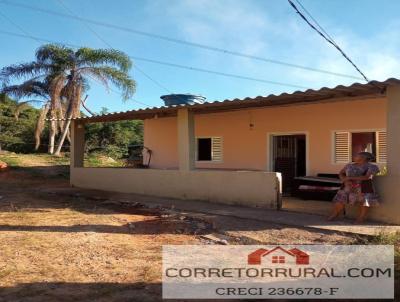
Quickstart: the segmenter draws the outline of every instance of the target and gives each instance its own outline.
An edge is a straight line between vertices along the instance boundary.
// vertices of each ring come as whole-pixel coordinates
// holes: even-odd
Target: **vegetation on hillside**
[[[128,157],[128,148],[132,145],[141,145],[143,141],[143,125],[142,121],[123,121],[108,123],[96,123],[86,125],[86,131],[85,136],[86,141],[85,150],[87,160],[92,166],[101,165],[120,165],[120,160]],[[30,153],[35,152],[35,141],[34,137],[36,122],[41,111],[28,104],[25,105],[23,110],[19,113],[19,103],[7,97],[3,97],[0,101],[0,145],[3,150],[19,153]],[[47,148],[46,140],[43,140],[38,152],[46,152]],[[118,163],[108,163],[101,158],[110,157]],[[66,144],[65,149],[67,156],[70,147]],[[104,107],[101,113],[108,113],[107,109]],[[12,160],[10,157],[6,159]]]
[[[116,159],[126,158],[128,155],[129,146],[143,144],[143,125],[142,121],[132,120],[126,120],[128,121],[123,121],[104,123],[95,123],[86,125],[85,134],[86,145],[85,147],[86,153],[93,154],[100,153]],[[101,113],[107,113],[107,109],[104,107]]]
[[[19,114],[20,106],[17,102],[5,96],[0,101],[0,145],[1,149],[16,152],[25,153],[34,152],[35,142],[34,135],[36,124],[39,114],[39,110],[29,105],[24,106],[25,108]]]

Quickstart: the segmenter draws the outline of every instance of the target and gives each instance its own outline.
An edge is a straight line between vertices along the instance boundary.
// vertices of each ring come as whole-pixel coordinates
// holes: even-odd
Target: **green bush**
[[[0,144],[2,149],[14,152],[23,153],[29,153],[34,152],[35,141],[34,138],[34,133],[37,119],[39,114],[39,110],[31,106],[27,105],[17,118],[15,117],[15,113],[19,104],[15,101],[7,97],[3,97],[0,103]]]
[[[85,150],[88,155],[93,153],[105,155],[116,159],[120,159],[128,157],[128,146],[132,145],[143,144],[143,122],[139,120],[126,120],[128,121],[123,121],[104,123],[99,123],[87,124],[85,130],[85,139],[86,141]],[[106,113],[107,109],[103,109],[102,113]]]

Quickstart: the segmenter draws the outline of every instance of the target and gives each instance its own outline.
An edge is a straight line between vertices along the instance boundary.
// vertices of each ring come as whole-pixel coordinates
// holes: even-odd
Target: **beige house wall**
[[[202,200],[220,203],[269,208],[276,208],[279,196],[278,192],[280,191],[279,185],[280,173],[248,171],[227,171],[197,170],[191,171],[169,170],[143,169],[111,168],[75,168],[71,167],[71,184],[78,187],[95,189],[118,192],[129,193],[184,199],[189,199]]]
[[[270,171],[268,138],[269,134],[290,133],[306,133],[308,142],[307,174],[312,175],[323,172],[330,173],[337,173],[343,165],[333,163],[333,130],[361,130],[384,129],[387,123],[386,112],[387,102],[385,98],[378,99],[368,99],[315,104],[280,107],[276,107],[201,115],[195,115],[195,136],[221,136],[223,140],[223,162],[196,163],[196,168],[239,169],[249,169]],[[145,146],[153,150],[153,154],[151,166],[155,168],[178,168],[177,118],[159,118],[155,119],[145,120],[144,133]]]

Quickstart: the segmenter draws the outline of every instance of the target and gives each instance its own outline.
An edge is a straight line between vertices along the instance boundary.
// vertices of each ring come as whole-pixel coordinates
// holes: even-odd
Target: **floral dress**
[[[378,196],[372,186],[371,192],[362,192],[362,181],[353,181],[346,182],[343,186],[337,193],[332,202],[337,202],[345,204],[367,206],[367,207],[380,205],[379,204]],[[345,166],[341,172],[343,172],[349,177],[354,177],[363,176],[369,173],[372,175],[375,175],[380,172],[378,166],[370,163],[366,163],[362,165],[358,165],[353,163],[350,163]]]

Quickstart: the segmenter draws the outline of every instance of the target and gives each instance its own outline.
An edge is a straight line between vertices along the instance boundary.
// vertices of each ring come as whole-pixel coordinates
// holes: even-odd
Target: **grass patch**
[[[64,156],[58,157],[48,154],[23,154],[9,153],[0,154],[0,160],[7,163],[11,167],[21,167],[44,166],[48,166],[69,165],[69,156]]]
[[[1,161],[5,162],[8,166],[13,167],[21,166],[20,165],[20,161],[18,156],[16,155],[10,156],[12,155],[0,155],[0,161]]]
[[[99,154],[94,153],[92,154],[86,155],[84,161],[84,166],[87,167],[124,167],[126,163],[122,160],[118,159],[114,159],[110,157]]]
[[[384,245],[393,245],[394,247],[394,254],[395,274],[395,278],[397,281],[400,277],[400,232],[398,231],[391,233],[385,232],[383,231],[376,235],[369,238],[366,242],[362,242],[363,244]]]
[[[42,166],[64,166],[69,165],[69,153],[59,157],[48,154],[24,154],[8,153],[0,154],[0,160],[8,164],[8,166],[15,168],[37,167]],[[121,159],[114,159],[110,157],[103,155],[99,153],[93,153],[85,155],[84,162],[84,167],[125,167],[125,161]]]
[[[16,170],[24,172],[28,174],[33,177],[42,177],[40,178],[56,177],[69,178],[69,159],[68,155],[66,155],[59,157],[47,154],[18,154],[10,152],[5,153],[0,153],[0,160],[6,163],[12,170]]]
[[[382,245],[394,245],[395,251],[395,257],[399,259],[400,259],[400,232],[396,231],[395,233],[382,232],[377,235],[373,236],[368,242],[371,244]]]

